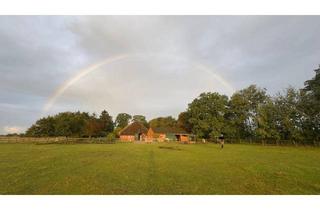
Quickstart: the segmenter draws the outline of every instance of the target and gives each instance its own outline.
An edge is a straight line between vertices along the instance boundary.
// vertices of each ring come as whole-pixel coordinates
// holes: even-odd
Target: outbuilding
[[[147,134],[148,130],[142,123],[138,122],[134,122],[128,125],[119,132],[120,140],[125,141],[131,142],[134,141],[143,141],[145,138]]]
[[[155,140],[161,142],[166,141],[164,140],[173,141],[188,142],[191,140],[192,136],[192,135],[184,130],[179,128],[163,127],[150,127],[147,134],[147,140],[150,141]]]

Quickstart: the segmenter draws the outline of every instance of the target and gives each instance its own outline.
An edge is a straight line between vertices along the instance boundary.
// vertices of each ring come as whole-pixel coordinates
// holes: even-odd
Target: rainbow
[[[49,98],[45,104],[43,108],[43,114],[47,113],[52,107],[60,96],[64,94],[65,91],[82,78],[93,72],[97,70],[101,67],[108,64],[126,59],[134,57],[145,56],[143,57],[149,56],[162,57],[173,58],[186,61],[188,62],[197,69],[207,73],[209,75],[214,79],[222,84],[231,95],[235,91],[231,84],[217,73],[212,72],[212,68],[202,64],[194,62],[190,62],[189,60],[179,57],[175,55],[163,54],[151,53],[153,54],[147,53],[149,54],[134,53],[136,54],[122,54],[110,57],[103,60],[78,71],[79,72],[59,86]]]

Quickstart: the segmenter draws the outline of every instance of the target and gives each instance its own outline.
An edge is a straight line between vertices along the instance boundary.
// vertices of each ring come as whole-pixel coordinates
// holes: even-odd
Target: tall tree
[[[107,134],[112,132],[114,128],[114,124],[112,118],[106,110],[103,110],[100,115],[99,118],[99,122],[101,126],[100,136],[106,136]]]
[[[126,113],[119,113],[116,118],[115,121],[115,126],[118,128],[123,128],[128,125],[130,121],[132,118],[132,116]]]
[[[98,121],[95,117],[91,117],[90,119],[86,121],[85,131],[85,135],[89,137],[89,138],[94,137],[100,136],[102,131],[102,126],[101,122]]]
[[[238,136],[240,138],[256,137],[256,130],[258,125],[257,122],[257,113],[258,107],[266,103],[269,97],[266,93],[266,90],[259,88],[255,85],[252,85],[247,88],[241,90],[233,94],[230,101],[230,112],[232,116],[230,116],[231,124],[236,127]]]
[[[90,118],[88,113],[83,112],[82,114],[79,110],[78,112],[73,113],[69,113],[69,114],[68,118],[70,119],[69,124],[70,122],[71,135],[75,137],[80,137],[84,135],[84,128],[86,125],[86,121]]]
[[[280,134],[282,139],[293,140],[301,140],[302,138],[302,123],[303,117],[304,119],[303,113],[299,108],[299,104],[301,100],[300,93],[300,92],[291,87],[288,87],[284,95],[279,94],[274,98],[276,109],[277,109],[278,123],[278,130]]]
[[[72,113],[70,112],[62,112],[64,113],[59,113],[59,114],[55,116],[56,120],[55,127],[55,135],[58,136],[63,136],[67,137],[72,136],[72,128],[71,130],[72,123],[71,125],[72,117],[71,119]]]
[[[320,66],[319,64],[319,68],[314,70],[316,74],[311,80],[307,80],[305,83],[305,87],[303,89],[306,93],[307,94],[312,95],[315,101],[320,102]],[[319,102],[318,105],[319,106],[320,106]]]
[[[279,130],[281,119],[281,113],[279,113],[280,109],[276,106],[274,101],[272,99],[268,99],[266,103],[258,107],[257,113],[257,119],[258,127],[256,133],[258,138],[263,139],[270,139],[279,140],[281,137],[280,130]]]
[[[306,81],[305,83],[305,87],[301,90],[302,94],[300,106],[305,116],[303,126],[304,134],[305,138],[312,139],[320,141],[320,66],[319,64],[319,68],[315,70],[316,75],[310,80]]]
[[[217,93],[207,93],[202,93],[199,97],[195,99],[189,104],[187,112],[191,115],[189,121],[192,126],[192,130],[198,137],[209,138],[209,137],[213,138],[219,135],[223,131],[225,123],[224,119],[224,115],[227,109],[228,97],[224,95],[221,95]]]

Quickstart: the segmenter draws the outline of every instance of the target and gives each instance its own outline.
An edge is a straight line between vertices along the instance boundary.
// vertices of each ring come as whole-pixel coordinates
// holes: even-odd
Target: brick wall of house
[[[181,135],[180,138],[181,143],[182,142],[186,142],[189,141],[189,137],[185,135]]]
[[[166,137],[166,134],[161,134],[163,133],[159,134],[157,139],[160,143],[161,142],[165,141]]]
[[[130,142],[135,140],[135,136],[133,135],[120,135],[120,140],[122,141],[126,141]]]

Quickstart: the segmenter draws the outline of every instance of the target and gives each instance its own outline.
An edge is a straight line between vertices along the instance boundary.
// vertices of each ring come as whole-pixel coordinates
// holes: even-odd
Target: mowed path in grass
[[[262,146],[246,145],[227,145],[222,151],[217,144],[208,144],[184,145],[172,143],[152,144],[119,144],[86,144],[64,145],[55,144],[45,145],[23,144],[0,144],[0,194],[320,194],[320,148]]]

